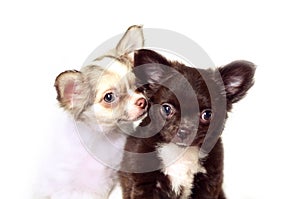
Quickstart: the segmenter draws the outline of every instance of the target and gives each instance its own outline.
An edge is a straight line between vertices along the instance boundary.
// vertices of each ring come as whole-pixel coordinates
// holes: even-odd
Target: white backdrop
[[[164,28],[181,33],[195,41],[207,52],[216,65],[222,65],[237,59],[247,59],[257,64],[256,82],[246,98],[234,106],[223,135],[225,146],[225,189],[229,199],[292,198],[300,198],[299,188],[300,168],[299,154],[300,150],[299,137],[299,87],[299,74],[300,19],[299,7],[296,1],[192,1],[148,1],[97,1],[33,1],[0,1],[0,60],[1,70],[0,83],[1,89],[0,162],[0,198],[28,198],[32,185],[38,160],[43,154],[43,146],[47,139],[45,135],[51,124],[53,109],[57,109],[53,84],[57,74],[68,69],[79,69],[86,58],[98,45],[115,35],[123,32],[129,25],[142,24],[148,28]]]

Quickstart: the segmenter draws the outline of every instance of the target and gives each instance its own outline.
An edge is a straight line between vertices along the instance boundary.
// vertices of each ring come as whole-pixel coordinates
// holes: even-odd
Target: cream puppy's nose
[[[147,106],[147,101],[143,98],[142,97],[138,99],[137,100],[135,103],[135,105],[143,109]]]

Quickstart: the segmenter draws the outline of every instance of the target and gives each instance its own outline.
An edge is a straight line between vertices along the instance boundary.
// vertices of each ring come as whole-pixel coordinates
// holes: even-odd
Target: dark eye
[[[206,123],[210,122],[210,121],[212,117],[212,111],[210,109],[206,109],[202,111],[200,116],[200,120],[202,123]]]
[[[161,111],[164,116],[168,118],[169,118],[174,114],[174,110],[172,105],[166,103],[161,106]]]
[[[104,101],[108,103],[112,103],[115,99],[115,97],[114,93],[110,92],[108,93],[106,93],[104,97]]]

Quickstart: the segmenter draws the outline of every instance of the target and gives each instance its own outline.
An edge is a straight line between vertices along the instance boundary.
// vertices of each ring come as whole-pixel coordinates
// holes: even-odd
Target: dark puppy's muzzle
[[[178,132],[177,131],[177,135],[182,141],[185,140],[190,136],[191,132],[189,129],[185,128],[180,128]]]

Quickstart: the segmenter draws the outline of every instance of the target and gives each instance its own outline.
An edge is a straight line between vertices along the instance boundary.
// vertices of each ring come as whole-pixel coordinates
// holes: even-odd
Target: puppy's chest
[[[185,199],[189,197],[191,193],[193,186],[194,175],[199,172],[206,173],[206,169],[200,164],[199,159],[199,147],[191,147],[183,148],[176,145],[172,143],[164,144],[158,147],[158,154],[162,161],[163,167],[162,171],[169,179],[171,183],[172,190],[174,191],[176,195],[181,195],[180,199]]]

